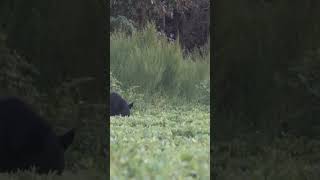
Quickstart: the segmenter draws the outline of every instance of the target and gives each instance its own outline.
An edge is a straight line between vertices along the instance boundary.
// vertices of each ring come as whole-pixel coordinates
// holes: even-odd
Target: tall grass
[[[206,101],[209,102],[209,79],[210,75],[209,62],[210,57],[208,52],[206,56],[192,55],[183,57],[183,53],[177,40],[175,43],[168,42],[166,38],[158,34],[153,24],[148,24],[144,30],[139,32],[136,32],[129,36],[121,32],[115,32],[111,34],[110,49],[110,67],[112,74],[122,85],[122,89],[126,90],[132,87],[138,87],[135,89],[139,92],[147,95],[158,94],[164,95],[170,97],[177,97],[189,100],[204,100],[202,96],[205,96]]]

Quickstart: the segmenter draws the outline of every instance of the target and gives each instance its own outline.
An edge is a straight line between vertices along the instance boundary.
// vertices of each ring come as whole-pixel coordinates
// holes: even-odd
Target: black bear
[[[119,94],[112,92],[110,95],[110,116],[115,116],[119,115],[124,116],[130,116],[130,110],[133,106],[133,103],[128,104]]]
[[[30,170],[30,168],[35,168],[36,172],[40,174],[47,173],[50,171],[54,171],[60,175],[64,169],[65,164],[64,156],[64,152],[73,141],[75,133],[73,129],[61,136],[56,135],[50,125],[45,122],[44,119],[34,112],[29,105],[25,104],[23,101],[16,97],[8,97],[0,99],[0,172],[13,172],[19,169],[22,170]]]

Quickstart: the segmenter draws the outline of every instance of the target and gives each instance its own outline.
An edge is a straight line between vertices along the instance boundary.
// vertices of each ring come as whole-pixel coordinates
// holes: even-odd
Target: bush
[[[166,38],[159,36],[153,24],[148,24],[143,31],[134,33],[131,37],[121,32],[116,32],[111,35],[110,60],[110,67],[114,76],[122,83],[122,89],[128,89],[134,86],[138,93],[148,94],[151,95],[156,94],[165,95],[171,97],[177,97],[185,99],[189,101],[198,100],[199,96],[199,85],[209,79],[209,62],[210,56],[188,56],[184,58],[181,48],[178,42],[172,43],[168,42]]]

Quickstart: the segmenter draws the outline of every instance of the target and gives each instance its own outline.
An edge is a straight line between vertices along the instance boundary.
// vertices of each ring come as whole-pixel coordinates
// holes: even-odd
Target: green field
[[[209,149],[210,129],[209,106],[189,104],[178,106],[171,105],[161,106],[149,106],[144,109],[133,110],[133,115],[129,117],[111,117],[110,138],[110,171],[112,180],[137,179],[137,180],[148,179],[209,179],[209,174],[210,170],[209,165],[210,153]]]

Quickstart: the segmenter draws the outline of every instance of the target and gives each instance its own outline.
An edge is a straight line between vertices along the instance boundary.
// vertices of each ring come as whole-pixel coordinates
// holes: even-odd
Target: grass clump
[[[178,96],[180,99],[183,98],[189,101],[199,101],[199,90],[202,94],[206,91],[202,91],[198,88],[204,88],[209,89],[210,86],[209,81],[210,73],[209,61],[210,57],[208,52],[205,56],[196,55],[190,56],[184,56],[178,41],[171,43],[164,36],[159,36],[153,24],[149,24],[143,31],[135,32],[130,36],[120,32],[115,32],[111,34],[110,43],[110,68],[113,74],[123,85],[123,89],[127,89],[130,87],[137,87],[137,92],[145,94],[153,94],[155,93],[172,97]],[[208,97],[207,104],[209,100],[209,95],[206,96]],[[206,83],[206,87],[202,85]]]

